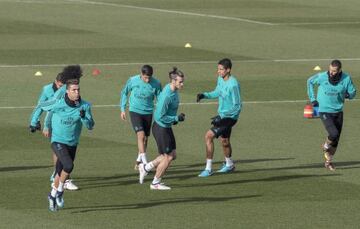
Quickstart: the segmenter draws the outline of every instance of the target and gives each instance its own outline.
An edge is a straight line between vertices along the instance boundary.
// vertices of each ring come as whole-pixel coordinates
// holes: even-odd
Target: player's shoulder
[[[47,84],[43,86],[43,90],[46,91],[52,90],[53,88],[53,83],[49,83],[51,84]]]
[[[157,76],[152,76],[151,78],[151,82],[156,85],[158,86],[161,85],[160,79],[159,81],[156,77]]]
[[[87,107],[91,107],[91,103],[85,100],[81,99],[80,106]]]
[[[137,81],[141,79],[139,74],[135,75],[134,75],[129,78],[130,81]]]
[[[351,78],[350,74],[346,72],[342,72],[342,78],[344,79],[348,79],[346,80],[350,79],[351,79]]]

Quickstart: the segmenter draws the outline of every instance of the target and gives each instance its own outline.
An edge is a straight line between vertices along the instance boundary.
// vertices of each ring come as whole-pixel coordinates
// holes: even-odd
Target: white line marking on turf
[[[108,6],[126,8],[132,9],[143,10],[158,12],[165,13],[170,13],[182,15],[195,16],[212,18],[219,19],[237,21],[255,24],[266,25],[273,25],[272,23],[264,22],[253,20],[243,18],[233,17],[215,15],[198,13],[187,12],[183,11],[169,10],[156,8],[144,7],[130,5],[120,4],[102,2],[98,2],[83,0],[66,0],[69,2],[73,2],[85,4],[97,5]]]
[[[347,21],[319,22],[293,22],[275,23],[253,20],[244,18],[232,17],[216,15],[196,13],[182,11],[168,10],[156,8],[144,7],[130,5],[110,3],[104,2],[98,2],[83,0],[64,0],[65,2],[52,1],[34,0],[0,0],[0,2],[15,3],[38,4],[69,4],[73,3],[86,4],[97,5],[110,6],[135,9],[153,11],[157,12],[170,13],[185,15],[204,17],[220,19],[227,20],[231,20],[244,22],[256,24],[272,26],[305,25],[337,25],[356,24],[360,24],[360,21]]]
[[[273,100],[271,101],[244,101],[241,103],[246,104],[270,104],[291,103],[304,103],[308,101],[309,100]],[[33,106],[7,106],[9,107],[3,106],[5,107],[0,107],[0,109],[32,109],[35,107]],[[190,102],[186,103],[180,103],[180,105],[216,105],[219,103],[215,102],[198,103],[194,102]],[[106,105],[92,105],[93,108],[104,108],[115,107],[119,107],[119,105],[115,104],[110,104]],[[353,100],[349,100],[349,102],[356,101],[360,101],[360,99],[351,99]]]
[[[338,25],[355,24],[360,24],[360,21],[355,21],[343,22],[335,21],[333,22],[301,22],[285,23],[273,23],[273,25],[277,26],[281,26],[286,25],[284,26],[291,25],[323,25]]]
[[[333,58],[312,58],[308,59],[304,58],[305,59],[289,59],[255,60],[232,60],[232,62],[243,63],[256,63],[277,62],[316,62],[318,61],[325,62],[333,60]],[[148,61],[147,64],[158,65],[181,64],[210,64],[217,63],[219,60],[214,60],[212,61],[180,61],[158,62],[154,62]],[[67,64],[36,64],[14,65],[0,65],[0,68],[17,68],[40,67],[63,67],[71,64],[69,63]],[[128,62],[126,63],[81,63],[78,65],[87,66],[122,66],[141,65],[146,62]],[[342,58],[338,58],[343,61],[360,61],[360,58]]]

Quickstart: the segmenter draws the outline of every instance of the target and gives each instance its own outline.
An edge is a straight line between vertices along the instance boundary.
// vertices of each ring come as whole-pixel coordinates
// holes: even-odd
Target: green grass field
[[[347,102],[342,136],[335,160],[337,171],[331,172],[324,170],[320,145],[327,135],[319,119],[307,120],[302,117],[306,98],[306,79],[316,72],[312,69],[318,65],[325,71],[331,59],[338,58],[343,61],[344,70],[351,74],[356,85],[360,86],[360,48],[358,40],[360,29],[360,1],[310,0],[194,0],[0,0],[0,153],[0,228],[275,228],[358,228],[360,207],[360,162],[358,141],[360,121],[359,100]],[[181,105],[178,111],[186,113],[187,121],[174,127],[177,144],[178,159],[170,167],[164,180],[173,190],[166,192],[158,192],[149,190],[152,174],[147,177],[145,184],[138,184],[138,173],[132,169],[137,152],[136,141],[130,123],[120,121],[119,92],[130,75],[137,74],[142,64],[151,64],[164,85],[167,81],[167,73],[172,66],[178,66],[186,75],[185,87],[181,94]],[[28,132],[29,117],[43,85],[50,83],[66,64],[82,64],[85,74],[81,81],[82,97],[91,102],[96,125],[93,131],[83,131],[72,176],[80,190],[65,193],[65,209],[54,213],[47,210],[47,194],[50,190],[49,177],[52,171],[50,143],[39,133],[32,134]],[[212,90],[216,83],[216,63],[222,57],[229,57],[234,61],[233,72],[239,79],[244,103],[240,119],[232,132],[233,157],[236,162],[236,172],[225,175],[217,175],[204,179],[196,177],[205,165],[204,133],[210,128],[210,118],[216,114],[217,105],[208,103],[194,104],[197,93]],[[216,141],[214,170],[220,167],[223,159],[220,144]],[[149,158],[154,158],[158,153],[152,136],[148,146]],[[91,74],[96,67],[102,73],[96,77]],[[35,71],[41,71],[44,76],[34,76]],[[191,43],[192,49],[184,48],[185,43]]]

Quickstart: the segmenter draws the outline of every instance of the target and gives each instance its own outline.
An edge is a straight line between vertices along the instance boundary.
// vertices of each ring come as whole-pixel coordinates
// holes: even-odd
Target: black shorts
[[[220,120],[218,124],[214,125],[211,129],[211,130],[215,135],[216,139],[217,138],[220,136],[223,138],[230,138],[232,129],[232,128],[236,123],[238,121],[231,118],[224,118]]]
[[[146,136],[149,136],[150,134],[151,125],[152,119],[152,114],[140,114],[135,112],[131,112],[131,111],[129,112],[132,125],[135,132],[136,133],[140,131],[144,131]]]
[[[166,128],[159,126],[155,121],[152,128],[152,132],[157,144],[159,154],[169,154],[174,150],[176,149],[176,143],[175,138],[173,133],[172,128]]]
[[[51,145],[51,147],[58,158],[56,164],[56,173],[60,176],[61,171],[65,168],[65,169],[69,168],[71,171],[74,165],[73,162],[74,162],[77,148],[77,146],[70,146],[62,143],[54,142]]]

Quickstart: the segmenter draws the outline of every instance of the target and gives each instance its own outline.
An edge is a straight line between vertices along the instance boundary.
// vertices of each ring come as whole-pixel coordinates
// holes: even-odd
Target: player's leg
[[[161,156],[157,157],[160,159],[157,167],[156,168],[156,172],[152,182],[149,189],[158,190],[167,190],[172,189],[160,182],[166,170],[169,166],[172,160],[176,159],[176,142],[175,137],[171,128],[164,128],[160,126],[156,123],[154,123],[153,128],[153,134],[157,144],[158,151]]]
[[[336,114],[325,113],[321,113],[320,116],[325,128],[328,133],[328,136],[323,145],[324,156],[325,162],[324,164],[326,168],[332,171],[335,170],[335,167],[333,163],[332,164],[333,157],[336,152],[338,143],[340,136],[342,124],[342,123],[342,115],[340,120],[338,120],[339,121],[341,121],[341,125],[340,129],[338,123],[337,123],[337,118],[338,118]]]
[[[130,110],[129,115],[130,113],[130,118],[132,125],[137,137],[137,141],[138,151],[137,157],[135,161],[135,170],[137,170],[140,163],[147,163],[146,152],[147,136],[147,132],[150,132],[150,127],[145,127],[146,121],[146,115],[138,114],[140,113],[132,112]],[[151,126],[151,119],[149,125]]]
[[[50,177],[50,182],[53,183],[56,175],[56,167],[57,157],[55,153],[56,152],[52,152],[52,159],[54,167],[54,170]]]
[[[205,139],[206,157],[206,164],[205,169],[197,176],[202,177],[207,177],[212,175],[212,164],[214,152],[214,138],[216,138],[216,135],[214,131],[212,130],[208,130],[205,135]]]
[[[154,178],[150,186],[150,189],[155,190],[170,190],[171,188],[163,183],[161,183],[162,178],[164,175],[167,169],[170,165],[172,160],[176,159],[176,150],[173,150],[171,153],[167,154],[163,154],[163,158],[157,168],[156,171]]]
[[[52,197],[55,193],[56,202],[57,206],[60,208],[64,207],[64,198],[63,200],[64,186],[65,182],[72,171],[74,167],[74,163],[73,162],[75,158],[76,148],[76,146],[70,146],[63,144],[55,142],[53,144],[52,142],[52,147],[58,157],[56,169],[58,173],[60,176],[55,179],[55,182],[54,187],[56,190],[56,194],[54,189],[51,191],[51,195]]]
[[[74,182],[72,178],[71,180],[71,175],[69,174],[67,179],[65,180],[64,187],[65,190],[74,191],[78,190],[79,188]],[[73,162],[75,160],[76,150],[76,146],[71,146],[67,147],[69,148],[70,155]]]

